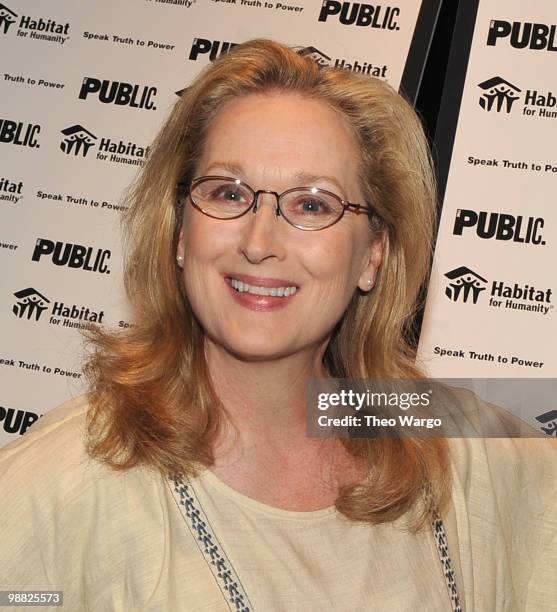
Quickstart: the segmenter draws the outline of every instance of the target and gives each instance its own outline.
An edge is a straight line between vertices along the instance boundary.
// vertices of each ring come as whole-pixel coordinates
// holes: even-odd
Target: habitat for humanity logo
[[[23,196],[22,190],[23,190],[23,181],[13,181],[9,179],[5,178],[0,178],[0,201],[5,201],[13,203],[17,203]]]
[[[536,417],[535,417],[537,421],[543,424],[545,426],[540,426],[541,430],[545,433],[549,435],[557,436],[557,410],[551,410]]]
[[[493,110],[497,112],[505,111],[506,113],[510,112],[515,101],[519,98],[518,93],[522,91],[513,84],[499,76],[495,76],[479,84],[479,87],[484,91],[479,100],[480,107],[489,112]]]
[[[444,274],[448,281],[445,288],[445,296],[453,302],[461,302],[467,304],[478,304],[485,294],[489,296],[488,305],[492,307],[534,312],[545,315],[554,308],[551,298],[552,294],[552,288],[540,288],[530,284],[522,283],[509,283],[499,280],[492,280],[490,288],[488,280],[473,270],[465,266],[461,266]]]
[[[18,15],[6,6],[0,3],[0,33],[6,34],[12,24],[16,22]]]
[[[461,266],[445,274],[445,276],[450,281],[447,285],[445,291],[446,296],[453,301],[460,301],[467,303],[469,299],[475,304],[478,300],[480,293],[485,290],[485,286],[488,281],[465,266]]]
[[[313,46],[307,47],[295,47],[294,49],[297,53],[303,57],[307,57],[315,62],[320,67],[333,65],[332,59],[330,57]]]
[[[387,70],[387,65],[376,65],[371,62],[360,61],[356,60],[348,60],[345,58],[337,58],[333,59],[312,45],[307,47],[295,47],[296,52],[303,57],[308,57],[314,61],[319,67],[332,66],[345,69],[352,72],[364,74],[385,79]]]
[[[106,137],[102,137],[98,143],[98,137],[80,124],[76,124],[60,131],[65,136],[60,143],[60,149],[67,155],[73,155],[79,157],[86,157],[97,142],[97,150],[96,158],[102,161],[142,166],[149,152],[149,147],[143,147],[129,141],[118,140]]]
[[[518,86],[506,80],[500,76],[495,76],[477,85],[483,92],[479,99],[479,106],[488,112],[494,112],[506,114],[517,108],[515,102],[520,99],[522,91]],[[551,110],[557,108],[557,96],[551,91],[541,91],[537,89],[526,89],[523,100],[522,114],[527,116],[534,117],[557,118],[557,110]]]
[[[33,316],[35,321],[39,320],[44,311],[48,310],[49,299],[33,288],[27,288],[14,293],[15,297],[19,300],[13,305],[12,312],[20,319],[24,318],[31,320]]]
[[[53,19],[36,18],[26,15],[22,15],[19,19],[19,15],[4,4],[0,4],[0,34],[7,34],[10,30],[11,26],[19,20],[16,32],[16,35],[23,38],[30,38],[63,44],[69,39],[69,30],[70,24],[67,22],[59,22]]]
[[[97,137],[89,131],[80,125],[75,125],[64,129],[60,131],[65,137],[60,144],[61,150],[68,155],[72,154],[76,156],[81,154],[84,158],[97,139]]]
[[[97,311],[85,306],[73,304],[68,305],[63,302],[55,301],[50,310],[50,314],[48,322],[53,325],[61,325],[67,327],[84,329],[91,328],[93,323],[103,323],[103,319],[105,315],[103,310]],[[13,293],[16,299],[11,311],[20,319],[38,321],[49,308],[50,300],[45,296],[34,288],[30,287]]]

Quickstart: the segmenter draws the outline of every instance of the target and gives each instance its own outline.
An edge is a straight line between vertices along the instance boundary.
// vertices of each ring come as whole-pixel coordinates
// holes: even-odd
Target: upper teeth
[[[297,289],[295,286],[269,287],[250,285],[233,278],[231,280],[231,284],[233,288],[240,292],[248,292],[252,294],[268,296],[287,297],[294,294]]]

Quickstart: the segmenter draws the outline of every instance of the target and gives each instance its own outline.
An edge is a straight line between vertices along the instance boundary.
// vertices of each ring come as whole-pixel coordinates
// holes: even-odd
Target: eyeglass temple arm
[[[366,206],[348,202],[344,202],[343,204],[346,209],[359,210],[365,210],[369,212],[374,212],[374,208],[368,205],[366,205]]]

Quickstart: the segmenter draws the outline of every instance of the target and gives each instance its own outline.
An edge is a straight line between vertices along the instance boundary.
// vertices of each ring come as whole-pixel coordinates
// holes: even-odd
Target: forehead
[[[263,174],[270,179],[280,180],[301,172],[317,175],[332,175],[346,187],[356,180],[359,153],[357,144],[344,118],[323,102],[287,92],[246,96],[227,103],[216,116],[209,128],[200,163],[200,170],[204,172],[220,162],[241,166],[247,175],[253,175],[254,179],[261,179]],[[243,176],[248,181],[250,176]]]

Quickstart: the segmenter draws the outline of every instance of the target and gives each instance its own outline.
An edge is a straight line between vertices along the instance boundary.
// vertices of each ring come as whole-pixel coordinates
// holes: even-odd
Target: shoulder
[[[35,486],[43,486],[54,480],[59,484],[75,476],[78,471],[85,469],[90,462],[85,449],[86,419],[88,405],[86,396],[79,396],[48,412],[31,426],[23,436],[0,449],[0,483],[4,489],[8,484],[23,484],[27,492]]]
[[[482,491],[486,494],[496,495],[499,499],[506,499],[509,505],[516,509],[520,502],[530,505],[535,501],[538,511],[553,505],[557,506],[557,439],[548,437],[537,438],[455,438],[449,440],[449,445],[454,477],[464,491],[468,493],[470,500]]]
[[[552,574],[557,562],[557,439],[547,438],[456,438],[449,441],[453,471],[452,501],[456,516],[460,561],[470,584],[475,584],[474,601],[478,609],[488,609],[502,592],[513,600],[517,610],[550,610],[556,595]]]
[[[61,528],[76,530],[77,525],[106,523],[106,529],[111,529],[120,522],[114,518],[140,514],[146,498],[156,506],[164,492],[164,480],[158,471],[147,466],[138,466],[127,469],[117,470],[90,456],[87,451],[87,429],[88,397],[83,395],[48,412],[19,439],[0,450],[0,492],[10,491],[10,507],[0,507],[0,523],[12,525],[14,538],[22,521],[46,537]]]
[[[199,553],[197,543],[184,523],[169,481],[153,468],[142,466],[117,471],[90,457],[87,452],[87,430],[88,398],[84,395],[48,412],[19,439],[0,450],[0,524],[2,528],[2,543],[0,547],[0,589],[37,590],[63,590],[65,605],[74,610],[82,609],[109,610],[148,609],[152,610],[179,609],[187,598],[188,608],[205,609],[220,598],[220,592],[214,588],[213,576]]]
[[[10,491],[11,513],[4,520],[15,524],[24,518],[29,524],[41,529],[50,529],[55,517],[58,524],[73,520],[83,512],[87,501],[91,500],[100,483],[110,487],[113,480],[109,468],[88,456],[86,448],[86,425],[88,405],[87,396],[80,396],[48,412],[31,426],[21,438],[0,449],[0,491]]]
[[[514,610],[528,611],[553,609],[557,594],[553,575],[557,559],[556,535],[557,531],[557,438],[543,435],[501,408],[487,403],[468,391],[459,390],[448,398],[453,437],[448,439],[452,471],[452,501],[455,523],[450,534],[462,571],[467,609],[498,610],[501,602]]]
[[[50,447],[56,448],[57,455],[75,453],[81,444],[88,405],[86,395],[72,399],[49,411],[31,426],[23,436],[0,449],[0,465],[5,466],[22,459],[32,461],[40,452],[43,460],[50,457],[44,453]]]
[[[48,412],[19,439],[0,450],[0,491],[9,500],[7,504],[0,504],[0,523],[3,527],[0,551],[0,589],[15,585],[19,588],[64,589],[72,603],[78,607],[83,588],[98,589],[105,578],[123,575],[122,557],[127,552],[140,558],[150,557],[154,573],[160,570],[164,542],[158,540],[165,509],[165,484],[160,475],[146,466],[117,471],[88,456],[86,448],[88,402],[84,395]],[[144,589],[152,589],[156,576],[150,574]],[[110,583],[107,579],[105,596],[110,597]]]
[[[34,503],[34,499],[41,498],[40,507],[45,509],[58,503],[63,504],[57,509],[67,514],[75,504],[77,506],[95,495],[118,494],[126,487],[143,483],[147,486],[153,486],[160,480],[160,476],[153,468],[141,467],[118,471],[89,456],[87,449],[87,420],[89,404],[87,394],[73,399],[48,412],[30,427],[21,438],[0,449],[0,489],[12,491],[14,503],[19,503],[23,507]],[[36,506],[34,512],[40,512]]]
[[[45,413],[39,420],[35,421],[23,436],[0,449],[0,460],[6,460],[7,457],[12,457],[21,453],[29,452],[29,448],[37,444],[44,444],[50,441],[49,435],[55,431],[57,436],[64,433],[68,434],[71,429],[75,433],[76,429],[85,419],[88,407],[88,399],[86,394],[69,400],[57,407]]]
[[[557,446],[557,439],[543,434],[499,406],[484,401],[472,392],[462,389],[451,389],[450,410],[452,419],[456,426],[452,432],[454,436],[449,441],[454,476],[466,491],[470,502],[482,491],[501,500],[506,500],[516,509],[520,500],[526,505],[534,497],[540,499],[555,499],[557,495]]]
[[[457,425],[449,442],[455,475],[463,482],[471,483],[475,480],[486,479],[497,489],[507,490],[540,488],[550,494],[557,494],[557,482],[549,482],[548,478],[557,472],[557,439],[543,434],[531,427],[522,420],[496,405],[485,402],[469,391],[460,389],[452,396],[457,399],[453,403],[454,410],[452,416]]]

